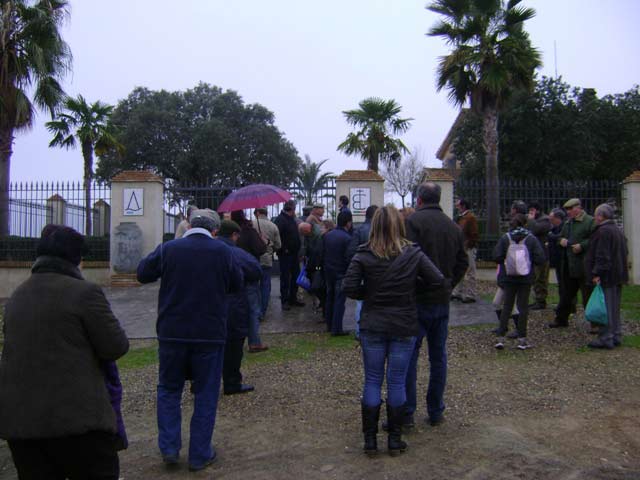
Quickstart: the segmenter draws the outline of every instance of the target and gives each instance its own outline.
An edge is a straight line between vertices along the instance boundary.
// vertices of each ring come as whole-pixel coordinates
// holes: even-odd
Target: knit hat
[[[88,249],[86,245],[84,236],[70,227],[59,225],[49,224],[43,228],[36,252],[37,256],[41,256],[45,255],[58,257],[68,261],[76,266],[80,264],[82,257],[88,253]]]
[[[239,233],[241,230],[240,226],[235,222],[231,220],[223,220],[218,231],[218,236],[229,237],[234,233]]]

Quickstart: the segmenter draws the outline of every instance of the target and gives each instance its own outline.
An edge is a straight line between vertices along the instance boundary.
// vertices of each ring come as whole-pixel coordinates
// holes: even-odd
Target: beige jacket
[[[260,262],[261,266],[272,267],[273,263],[273,253],[281,248],[281,241],[278,227],[272,222],[265,217],[258,217],[254,223],[254,228],[260,235],[267,245],[267,251],[260,258]]]

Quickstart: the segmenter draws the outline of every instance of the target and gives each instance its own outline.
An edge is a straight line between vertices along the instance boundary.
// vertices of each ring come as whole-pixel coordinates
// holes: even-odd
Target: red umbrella
[[[249,208],[257,208],[278,203],[285,202],[293,197],[290,193],[272,185],[264,184],[254,184],[239,189],[228,195],[218,208],[218,212],[228,212],[238,210],[243,210]]]

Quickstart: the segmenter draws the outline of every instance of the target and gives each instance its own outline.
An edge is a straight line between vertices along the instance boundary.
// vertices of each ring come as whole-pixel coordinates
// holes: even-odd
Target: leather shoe
[[[249,353],[256,353],[265,351],[269,349],[269,347],[265,345],[261,344],[257,344],[259,345],[249,345],[248,350]]]
[[[239,394],[247,393],[255,390],[255,387],[253,385],[245,384],[240,384],[242,385],[235,386],[228,388],[224,388],[224,395],[228,395]]]
[[[214,449],[211,458],[201,465],[196,465],[190,464],[189,467],[189,471],[194,472],[202,470],[214,463],[217,459],[217,454],[215,450]]]

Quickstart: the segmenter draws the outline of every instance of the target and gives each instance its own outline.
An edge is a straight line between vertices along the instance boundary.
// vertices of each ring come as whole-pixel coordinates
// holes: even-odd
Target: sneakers
[[[514,331],[507,334],[506,338],[510,339],[514,339],[519,338],[519,335],[517,331]]]
[[[212,456],[204,463],[200,465],[189,464],[189,468],[188,466],[190,472],[194,472],[202,470],[206,468],[212,464],[217,460],[217,454],[215,450],[213,450]]]
[[[493,346],[497,349],[500,350],[504,349],[505,337],[498,337],[498,339],[495,345]]]
[[[522,338],[518,338],[518,343],[517,348],[520,350],[526,350],[534,347],[533,346],[533,345],[529,343],[525,337],[520,337]]]

